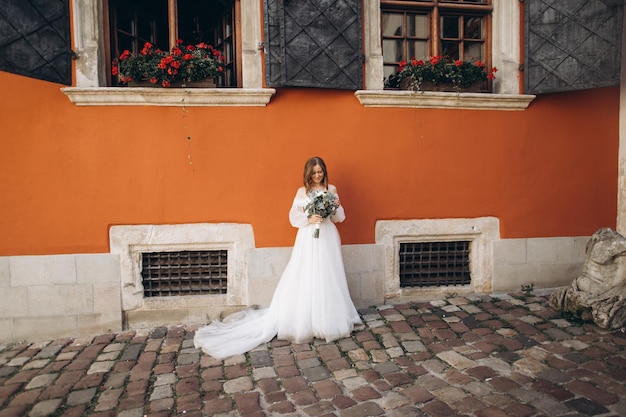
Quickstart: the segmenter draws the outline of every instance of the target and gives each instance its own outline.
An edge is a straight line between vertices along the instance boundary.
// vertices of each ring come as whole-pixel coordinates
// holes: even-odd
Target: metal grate
[[[227,294],[227,250],[210,250],[208,251],[189,251],[142,253],[142,268],[141,273],[144,290],[144,297],[170,296],[212,294]]]
[[[414,242],[400,243],[399,257],[400,275],[400,287],[420,287],[450,285],[465,285],[470,283],[469,255],[470,241],[435,241],[433,242]]]

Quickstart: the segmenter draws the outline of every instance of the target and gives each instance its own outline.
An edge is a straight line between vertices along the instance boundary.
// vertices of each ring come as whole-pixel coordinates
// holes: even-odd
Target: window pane
[[[203,2],[187,0],[178,0],[178,38],[183,40],[185,44],[196,44],[203,42],[213,45],[215,44],[213,29],[215,25],[215,16],[224,12],[223,6],[212,4],[214,2]]]
[[[229,41],[225,41],[223,45],[224,52],[225,62],[230,63],[232,60],[233,59],[232,54],[232,46],[230,42]]]
[[[479,60],[483,60],[482,47],[482,43],[470,42],[466,42],[464,46],[464,60],[469,60],[474,61]]]
[[[224,86],[234,86],[235,84],[235,74],[233,70],[227,67],[224,72],[225,81],[224,82]]]
[[[167,32],[164,33],[165,37],[162,42],[159,42],[161,39],[156,32],[158,26],[154,20],[149,16],[139,14],[137,21],[137,30],[136,32],[137,38],[143,41],[148,41],[155,45],[164,46],[167,50]],[[140,43],[140,47],[142,46]]]
[[[429,56],[428,49],[428,45],[426,41],[409,41],[408,44],[408,59],[413,57],[418,58],[425,58]]]
[[[458,39],[460,36],[460,17],[456,16],[441,16],[441,33],[443,38],[453,38]]]
[[[407,14],[407,36],[411,37],[415,37],[423,39],[428,39],[428,20],[426,15]]]
[[[382,32],[383,36],[403,36],[403,14],[391,13],[383,13],[383,17]]]
[[[230,37],[232,34],[232,28],[231,19],[232,21],[231,15],[229,12],[226,18],[225,35],[226,37]]]
[[[442,55],[445,56],[449,57],[453,59],[458,59],[460,58],[459,53],[459,43],[457,42],[448,42],[442,41]]]
[[[156,0],[148,5],[145,1],[136,1],[132,2],[117,0],[111,0],[109,4],[116,26],[112,28],[115,32],[113,39],[117,35],[118,43],[117,48],[113,51],[116,56],[122,51],[127,49],[134,53],[138,53],[146,42],[151,42],[158,48],[168,50],[167,0]]]
[[[398,66],[396,65],[385,65],[384,68],[384,78],[387,78],[392,75],[396,74],[398,70]]]
[[[387,40],[383,40],[383,62],[397,62],[401,61],[403,57],[402,44],[402,40],[389,39]]]
[[[478,17],[471,17],[467,16],[465,19],[465,24],[464,39],[482,39],[482,18]]]

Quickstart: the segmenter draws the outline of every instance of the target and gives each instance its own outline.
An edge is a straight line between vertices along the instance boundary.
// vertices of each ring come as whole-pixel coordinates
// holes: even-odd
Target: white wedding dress
[[[261,344],[269,342],[275,337],[297,343],[306,343],[315,338],[323,339],[328,342],[349,336],[356,324],[360,324],[361,320],[354,306],[349,294],[341,251],[340,236],[333,222],[342,222],[346,217],[341,205],[332,219],[327,217],[320,225],[319,238],[312,237],[316,226],[308,224],[307,216],[302,209],[309,202],[303,186],[297,193],[289,214],[291,224],[298,229],[291,257],[276,288],[269,307],[233,314],[234,320],[215,321],[197,331],[194,338],[194,345],[213,357],[220,359],[250,351]]]

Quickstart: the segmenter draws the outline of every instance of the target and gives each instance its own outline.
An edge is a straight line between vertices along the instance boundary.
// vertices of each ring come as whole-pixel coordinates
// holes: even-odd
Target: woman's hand
[[[323,219],[320,215],[313,215],[308,218],[309,225],[310,224],[317,224],[322,223]]]

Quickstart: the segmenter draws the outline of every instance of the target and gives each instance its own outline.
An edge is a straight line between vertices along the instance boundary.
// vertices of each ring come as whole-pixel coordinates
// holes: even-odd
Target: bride
[[[340,236],[334,223],[341,222],[345,219],[345,212],[339,201],[336,187],[328,182],[326,165],[320,157],[312,157],[305,163],[303,179],[304,186],[298,189],[289,213],[290,224],[298,229],[291,257],[276,288],[269,308],[246,310],[242,318],[231,321],[215,321],[195,332],[194,345],[213,357],[220,359],[250,351],[261,344],[269,342],[275,337],[297,343],[306,343],[317,337],[330,342],[350,335],[355,324],[360,324],[361,320],[350,297],[341,252]],[[325,218],[318,214],[308,215],[307,205],[311,202],[310,192],[332,192],[336,197],[338,206],[333,214]],[[319,238],[314,237],[319,232]]]

